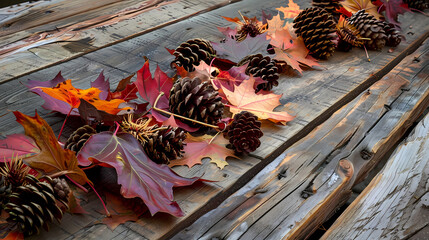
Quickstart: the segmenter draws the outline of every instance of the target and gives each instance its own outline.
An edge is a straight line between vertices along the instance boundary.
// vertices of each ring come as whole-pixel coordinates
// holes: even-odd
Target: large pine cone
[[[210,64],[211,61],[216,54],[216,52],[213,48],[210,42],[206,40],[198,38],[194,38],[183,43],[177,48],[175,50],[173,54],[176,58],[171,62],[171,67],[174,62],[179,66],[183,66],[186,71],[191,72],[195,70],[194,65],[198,66],[201,60],[208,64]]]
[[[377,19],[373,16],[367,13],[362,9],[357,12],[351,16],[348,22],[352,25],[358,30],[360,35],[364,38],[369,38],[370,40],[365,40],[365,45],[368,49],[373,50],[381,50],[385,46],[387,37],[384,30],[384,22]]]
[[[62,178],[55,178],[51,180],[51,183],[53,187],[56,199],[66,206],[68,206],[69,196],[71,190],[66,180]]]
[[[63,214],[62,210],[57,206],[53,188],[51,184],[46,182],[41,182],[32,175],[25,176],[26,184],[22,186],[17,187],[14,192],[10,196],[10,200],[5,209],[9,214],[8,221],[12,221],[18,223],[18,226],[23,233],[27,236],[38,233],[41,227],[48,231],[48,224],[53,222],[54,219],[60,220]]]
[[[210,82],[203,82],[197,77],[192,79],[188,77],[178,80],[173,86],[170,92],[169,103],[170,112],[195,120],[213,125],[216,125],[222,117],[224,106],[218,93],[212,86]],[[206,129],[200,125],[200,124],[185,120],[180,120],[184,123],[195,128]]]
[[[338,10],[341,8],[340,0],[313,0],[312,2],[312,6],[315,7],[319,7],[324,8],[324,9],[338,20],[338,19],[341,14]]]
[[[260,129],[261,123],[255,115],[251,113],[246,111],[242,111],[234,116],[234,121],[225,129],[225,134],[232,146],[236,153],[247,153],[255,151],[259,147],[261,143],[259,139],[263,134]]]
[[[315,57],[321,59],[325,59],[331,56],[335,50],[336,44],[335,42],[337,38],[336,31],[336,24],[332,15],[328,13],[325,9],[318,7],[311,7],[313,8],[308,8],[300,12],[300,13],[293,21],[294,25],[293,26],[297,35],[302,36],[306,47],[310,50],[310,54]]]
[[[408,4],[408,7],[412,9],[416,9],[422,11],[429,7],[429,0],[403,0],[404,3]]]
[[[92,135],[96,134],[96,130],[92,128],[92,127],[88,125],[84,125],[71,134],[67,141],[66,140],[65,148],[76,152],[77,153],[80,151],[83,146],[88,140]]]
[[[246,57],[239,62],[238,65],[241,66],[247,63],[249,63],[245,71],[246,74],[248,75],[252,74],[255,77],[260,77],[267,82],[257,85],[256,93],[262,90],[270,91],[274,86],[278,86],[278,80],[279,78],[278,69],[275,62],[268,56],[264,57],[260,53],[255,55],[251,55]]]
[[[399,32],[395,27],[394,25],[390,23],[384,22],[384,30],[387,37],[386,38],[386,45],[391,47],[395,47],[399,45],[401,41],[401,36]]]
[[[159,164],[169,164],[170,160],[174,160],[178,158],[182,157],[185,143],[186,135],[184,131],[179,128],[174,128],[170,126],[166,126],[155,132],[149,135],[147,140],[144,144],[143,147],[146,153],[151,160]]]

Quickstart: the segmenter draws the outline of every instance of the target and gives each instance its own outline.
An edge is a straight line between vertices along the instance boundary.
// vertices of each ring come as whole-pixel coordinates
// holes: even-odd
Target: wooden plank
[[[11,41],[7,40],[7,44],[0,47],[0,68],[4,73],[0,78],[1,83],[65,61],[75,58],[92,51],[141,35],[170,24],[181,21],[195,15],[229,4],[231,1],[199,0],[178,1],[152,0],[143,2],[135,0],[133,6],[125,5],[121,8],[112,8],[120,10],[110,13],[111,5],[98,9],[90,14],[83,13],[54,22],[31,34],[21,31],[16,34]],[[94,16],[88,20],[80,21],[81,15]],[[69,25],[70,21],[75,23]],[[119,4],[124,4],[121,0]],[[5,38],[10,39],[9,35]],[[103,15],[97,14],[106,13]]]
[[[429,114],[417,125],[410,137],[399,146],[381,171],[350,206],[345,211],[328,230],[321,239],[354,239],[358,237],[364,239],[407,239],[419,233],[423,229],[429,225],[429,187],[428,183],[429,165],[429,124]],[[420,235],[420,238],[413,238],[416,239],[423,239],[424,235]]]
[[[303,239],[307,237],[335,212],[349,197],[352,187],[359,182],[400,138],[411,124],[429,105],[429,40],[415,52],[406,58],[390,73],[352,101],[333,114],[329,119],[283,153],[250,181],[241,189],[232,195],[218,207],[200,218],[189,227],[176,235],[173,239]]]

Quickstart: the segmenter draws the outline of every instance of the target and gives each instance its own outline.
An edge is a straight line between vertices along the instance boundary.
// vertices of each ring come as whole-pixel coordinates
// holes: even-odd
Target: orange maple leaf
[[[39,154],[28,157],[24,159],[24,162],[32,168],[42,172],[49,176],[53,176],[66,175],[80,184],[90,183],[90,182],[83,170],[78,167],[78,162],[75,153],[67,149],[63,149],[59,144],[53,131],[49,124],[36,113],[33,118],[18,111],[13,112],[16,117],[16,121],[21,124],[24,128],[26,135],[34,139],[36,143],[41,150]]]
[[[224,92],[226,97],[230,104],[228,105],[231,111],[234,115],[242,111],[246,111],[250,112],[254,114],[260,119],[267,119],[276,123],[286,124],[286,122],[293,120],[295,116],[292,116],[286,112],[273,112],[274,108],[280,105],[280,99],[282,95],[278,95],[273,93],[262,94],[264,93],[256,94],[253,87],[255,80],[252,76],[249,80],[245,81],[240,85],[236,86],[233,92],[222,86]]]
[[[284,29],[285,21],[280,18],[280,14],[278,14],[271,19],[272,20],[267,20],[268,24],[267,35],[270,37],[278,30]]]
[[[300,14],[301,10],[298,4],[294,3],[293,0],[289,0],[288,7],[280,7],[275,9],[283,12],[284,16],[284,18],[294,18]]]
[[[80,104],[80,99],[84,99],[86,101],[90,103],[94,106],[99,110],[104,111],[111,114],[117,114],[118,112],[128,108],[119,108],[120,103],[125,103],[125,101],[121,99],[113,99],[109,101],[99,99],[99,95],[102,91],[96,88],[82,89],[78,89],[72,86],[70,79],[60,83],[56,86],[52,88],[42,87],[41,88],[42,91],[54,98],[65,102],[69,104],[73,108],[78,108]]]
[[[372,15],[378,19],[382,19],[384,17],[379,13],[378,12],[378,8],[376,5],[372,4],[371,0],[346,0],[342,2],[341,1],[341,5],[348,11],[352,13],[356,13],[358,11],[362,9],[365,9],[365,13],[366,12],[371,15]]]
[[[283,37],[288,39],[291,41],[291,45],[286,49],[282,50],[277,48],[274,49],[276,54],[275,59],[284,61],[294,69],[299,71],[301,73],[303,71],[300,66],[305,65],[311,67],[316,66],[320,66],[315,59],[308,55],[309,51],[305,46],[303,39],[301,37],[293,38],[292,37],[289,31],[284,29],[289,32],[283,32]]]
[[[177,160],[171,161],[169,167],[180,165],[187,165],[189,168],[197,164],[202,164],[201,160],[204,158],[210,158],[212,162],[216,164],[219,168],[223,169],[227,164],[226,159],[229,155],[229,157],[239,158],[234,155],[234,151],[225,147],[229,143],[230,142],[221,135],[216,136],[216,138],[212,141],[213,136],[207,135],[196,137],[188,134],[187,138],[186,140],[187,144],[184,149],[185,154],[183,158]]]

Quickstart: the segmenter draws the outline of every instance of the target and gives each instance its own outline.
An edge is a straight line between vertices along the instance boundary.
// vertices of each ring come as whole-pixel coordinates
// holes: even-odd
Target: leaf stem
[[[115,123],[117,126],[115,131],[113,135],[116,136],[116,135],[118,131],[120,126],[118,122],[115,121]]]
[[[63,130],[65,126],[65,124],[67,120],[70,115],[72,110],[73,110],[73,108],[72,106],[64,121],[59,134],[58,137],[57,141],[58,140],[59,141],[62,134]]]
[[[211,139],[208,144],[210,145],[214,140],[222,131],[218,131]]]
[[[100,200],[103,206],[106,213],[107,217],[111,217],[111,215],[106,206],[104,202],[101,197],[95,189],[93,185],[91,183],[87,182],[94,191]]]
[[[179,115],[163,110],[156,107],[157,104],[159,100],[164,94],[164,92],[160,92],[160,93],[156,99],[153,105],[153,109],[157,111],[165,114],[172,115],[176,117],[190,121],[196,123],[209,127],[216,129],[219,129],[219,127],[214,125],[209,124],[192,119]]]
[[[86,193],[88,193],[88,190],[84,187],[75,181],[67,175],[65,173],[64,177],[65,176],[73,183],[79,188],[85,192]]]

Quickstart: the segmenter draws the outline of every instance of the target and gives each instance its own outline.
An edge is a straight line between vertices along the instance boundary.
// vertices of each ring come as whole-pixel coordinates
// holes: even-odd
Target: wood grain
[[[363,178],[382,157],[400,138],[411,124],[429,105],[429,42],[426,42],[422,47],[406,58],[390,73],[356,98],[336,112],[325,122],[284,152],[250,181],[241,189],[232,195],[217,208],[203,216],[189,227],[176,235],[174,239],[295,239],[303,239],[309,236],[314,230],[334,213],[348,198],[351,193],[351,188]]]
[[[416,236],[423,229],[429,225],[429,212],[428,208],[429,204],[429,188],[427,180],[429,176],[429,135],[429,114],[416,127],[410,137],[399,146],[384,167],[359,196],[345,211],[321,238],[323,239],[407,239],[414,236],[418,239],[423,239],[424,235]]]

